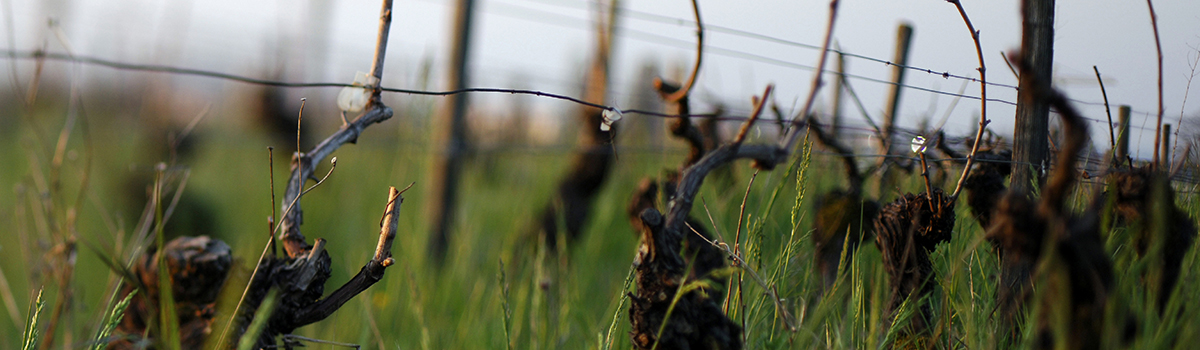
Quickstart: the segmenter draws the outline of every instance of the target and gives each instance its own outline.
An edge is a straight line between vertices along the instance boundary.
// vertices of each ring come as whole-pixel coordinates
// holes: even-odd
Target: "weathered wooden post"
[[[431,179],[432,183],[429,210],[431,211],[432,233],[428,251],[439,265],[444,258],[449,244],[448,233],[452,224],[458,189],[458,183],[461,177],[463,155],[468,147],[466,139],[466,115],[468,103],[467,94],[455,94],[447,97],[446,105],[438,122],[437,142],[443,146],[435,152],[435,162]],[[467,60],[470,45],[474,0],[458,0],[454,20],[453,42],[447,90],[458,90],[468,86]]]
[[[1161,150],[1161,163],[1164,167],[1164,169],[1169,169],[1172,160],[1170,155],[1171,135],[1171,124],[1163,124],[1162,129],[1162,135],[1161,139],[1162,141],[1160,146]]]
[[[832,88],[833,94],[832,101],[830,127],[829,133],[835,137],[840,137],[841,121],[841,113],[842,95],[844,87],[845,75],[845,65],[844,54],[839,51],[836,54],[836,69],[837,75]]]
[[[897,34],[896,45],[892,68],[892,85],[888,95],[886,115],[884,116],[883,129],[885,139],[880,141],[884,142],[884,148],[890,152],[894,134],[894,125],[899,103],[906,70],[903,67],[907,65],[907,60],[913,29],[911,25],[907,23],[901,23],[897,30]]]
[[[1119,128],[1116,144],[1116,148],[1115,152],[1117,161],[1116,165],[1123,164],[1128,159],[1129,151],[1129,144],[1128,139],[1130,132],[1130,125],[1131,107],[1128,105],[1121,105],[1119,108]]]
[[[1055,0],[1023,0],[1022,5],[1023,20],[1021,60],[1030,66],[1030,71],[1020,74],[1018,86],[1018,102],[1016,110],[1013,149],[1014,162],[1010,183],[1011,188],[1018,193],[1027,193],[1036,174],[1029,166],[1041,167],[1048,158],[1048,122],[1049,104],[1033,95],[1035,82],[1040,81],[1051,81],[1052,70]]]
[[[897,30],[896,47],[893,60],[892,71],[892,85],[888,96],[886,113],[883,119],[883,136],[880,141],[883,154],[888,155],[892,154],[892,146],[894,142],[894,125],[905,75],[910,44],[914,28],[909,23],[901,23]],[[892,178],[893,174],[890,168],[885,168],[883,175],[879,178],[879,197],[881,201],[888,198],[889,189],[893,186]],[[880,166],[887,163],[890,159],[882,156],[879,161]]]

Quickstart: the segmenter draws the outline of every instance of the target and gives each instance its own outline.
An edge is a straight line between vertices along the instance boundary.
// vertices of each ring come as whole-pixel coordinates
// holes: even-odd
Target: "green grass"
[[[309,239],[324,238],[333,260],[333,275],[325,289],[330,292],[354,275],[372,255],[388,186],[417,185],[406,193],[393,252],[397,264],[388,269],[384,279],[324,321],[296,330],[300,336],[391,349],[628,349],[630,270],[638,244],[624,211],[638,180],[677,166],[683,155],[677,151],[620,154],[611,178],[598,197],[584,235],[557,257],[524,239],[568,164],[566,152],[499,152],[478,154],[467,166],[447,266],[437,269],[426,255],[430,150],[422,131],[405,129],[416,124],[402,116],[368,129],[357,145],[346,145],[337,152],[339,166],[327,182],[303,198],[304,233]],[[843,277],[823,295],[819,274],[813,272],[813,248],[809,238],[812,198],[842,183],[835,159],[814,155],[810,162],[759,174],[750,191],[741,231],[746,259],[783,297],[798,322],[798,331],[788,331],[762,288],[747,277],[742,284],[743,303],[729,307],[736,322],[745,321],[746,349],[878,348],[896,340],[897,325],[916,313],[913,299],[894,323],[882,311],[889,290],[878,250],[868,243],[846,260]],[[214,333],[218,335],[242,290],[267,233],[266,217],[271,213],[265,138],[233,125],[204,122],[195,155],[179,163],[192,171],[183,198],[203,201],[213,212],[212,233],[232,246],[237,265],[222,294]],[[1031,342],[1001,343],[994,314],[997,259],[978,226],[961,204],[953,239],[932,254],[938,284],[928,300],[934,309],[937,347],[961,349],[1026,348]],[[40,269],[47,244],[65,232],[37,219],[35,195],[53,149],[38,143],[27,125],[0,138],[0,223],[0,236],[17,238],[0,241],[0,264],[17,304],[28,305],[36,290],[46,289],[45,305],[58,303],[57,284]],[[116,254],[117,240],[128,241],[140,212],[122,182],[130,175],[146,175],[161,158],[139,153],[152,137],[127,131],[136,126],[94,111],[92,136],[97,142],[89,189],[74,218],[77,239]],[[1104,233],[1117,271],[1111,319],[1127,314],[1142,322],[1135,348],[1185,347],[1200,340],[1200,309],[1176,297],[1165,318],[1152,311],[1140,275],[1148,266],[1130,253],[1127,234],[1120,229]],[[80,343],[112,324],[111,294],[117,279],[95,253],[80,248],[73,278],[74,302],[55,334],[44,334],[61,347],[68,332]],[[718,232],[732,240],[750,170],[745,161],[733,164],[733,188],[717,189],[710,178],[700,196],[710,209]],[[78,192],[85,152],[78,129],[69,143],[59,194],[51,197],[57,206],[46,215],[63,221]],[[27,326],[0,320],[0,350],[17,349]],[[1179,296],[1200,288],[1196,272],[1200,259],[1193,248],[1179,283]],[[36,117],[45,130],[62,126],[62,108],[43,108]],[[286,179],[286,155],[276,152],[275,184],[280,196]],[[922,191],[925,185],[916,177],[899,181],[905,191]],[[1199,200],[1180,195],[1181,205],[1195,215]],[[330,132],[334,126],[313,126],[316,135]],[[1122,324],[1111,320],[1108,334],[1117,334]],[[708,223],[702,205],[692,214]],[[23,322],[30,312],[23,307],[15,312]],[[12,189],[24,186],[24,197]]]
[[[35,350],[40,339],[39,328],[40,315],[44,307],[44,303],[41,290],[39,290],[35,302],[30,306],[28,319],[25,324],[24,330],[21,337],[21,350]]]
[[[127,295],[119,302],[111,308],[104,320],[102,327],[98,329],[93,343],[88,348],[94,350],[102,350],[106,348],[106,344],[109,342],[109,338],[112,333],[120,323],[129,304],[136,292],[136,290]]]

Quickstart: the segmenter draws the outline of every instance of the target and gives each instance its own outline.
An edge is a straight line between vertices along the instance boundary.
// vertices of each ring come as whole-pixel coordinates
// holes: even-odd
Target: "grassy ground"
[[[548,349],[629,348],[626,291],[637,242],[624,211],[638,180],[678,166],[679,151],[621,153],[610,181],[601,192],[584,236],[557,256],[526,240],[536,212],[547,202],[569,154],[565,152],[503,151],[476,154],[467,169],[447,266],[437,270],[425,255],[428,227],[425,208],[431,151],[417,132],[405,129],[410,121],[400,118],[370,128],[358,143],[338,150],[338,167],[328,182],[303,198],[306,237],[327,239],[334,272],[326,291],[351,278],[372,254],[388,186],[417,185],[405,195],[394,253],[397,262],[383,280],[324,321],[296,331],[307,337],[392,349]],[[129,131],[136,126],[100,115],[90,116],[91,146],[85,142],[83,128],[73,129],[58,176],[50,171],[66,104],[29,113],[44,132],[41,140],[25,121],[9,123],[23,127],[0,130],[0,264],[7,284],[0,325],[0,349],[18,349],[30,303],[39,288],[46,288],[42,326],[63,290],[51,276],[55,267],[46,263],[64,231],[78,236],[78,253],[67,289],[75,294],[56,333],[41,335],[68,349],[84,346],[100,324],[115,279],[98,255],[114,255],[135,229],[141,208],[132,203],[143,194],[122,184],[130,177],[145,177],[159,158],[142,154],[151,137]],[[745,325],[746,348],[880,348],[897,337],[882,311],[888,291],[879,251],[868,243],[850,259],[843,278],[831,289],[822,293],[819,275],[813,271],[812,244],[808,239],[813,197],[841,184],[835,159],[813,155],[810,163],[759,174],[749,192],[740,242],[752,267],[779,290],[800,323],[796,332],[785,330],[772,303],[748,276],[741,282],[744,304],[730,306],[729,316]],[[223,291],[216,333],[221,329],[267,236],[265,218],[271,213],[265,137],[235,128],[202,126],[194,155],[180,161],[174,171],[190,171],[183,197],[210,211],[209,216],[180,213],[179,219],[231,244],[238,265]],[[929,298],[939,319],[933,327],[938,348],[988,349],[1032,346],[1027,340],[1008,345],[998,341],[994,302],[997,259],[981,230],[961,205],[953,239],[932,254],[939,285]],[[1127,312],[1141,324],[1133,348],[1184,348],[1200,339],[1200,310],[1190,301],[1198,287],[1195,248],[1186,261],[1173,311],[1162,318],[1148,306],[1141,276],[1149,265],[1133,256],[1123,229],[1104,234],[1117,271],[1117,293],[1110,303],[1114,320]],[[730,178],[710,178],[700,196],[712,212],[716,230],[729,239],[737,230],[739,206],[751,174],[745,163],[735,163]],[[281,152],[276,154],[275,185],[285,184],[286,158]],[[89,150],[93,155],[86,193],[77,198]],[[1179,195],[1180,204],[1195,216],[1198,201],[1194,195]],[[1110,320],[1108,344],[1115,346],[1123,324]],[[901,181],[906,191],[924,190],[917,177]],[[36,194],[54,186],[53,177],[60,177],[59,187],[44,198]],[[701,205],[692,215],[708,221]],[[1075,197],[1077,207],[1088,201],[1084,195]],[[67,209],[82,198],[76,210]]]

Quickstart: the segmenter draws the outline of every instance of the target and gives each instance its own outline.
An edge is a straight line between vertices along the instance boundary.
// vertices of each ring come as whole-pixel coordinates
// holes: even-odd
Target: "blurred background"
[[[208,77],[122,69],[87,63],[30,58],[35,50],[137,65],[157,65],[210,71],[273,81],[351,83],[356,73],[371,70],[378,26],[379,3],[367,1],[204,1],[2,0],[3,80],[0,88],[0,290],[5,312],[1,335],[19,334],[31,295],[39,286],[69,283],[79,289],[69,307],[77,313],[66,328],[84,330],[93,325],[113,280],[99,258],[122,257],[129,240],[140,230],[157,163],[168,165],[170,197],[178,191],[178,207],[167,222],[167,236],[210,235],[230,242],[238,261],[231,282],[244,281],[264,238],[272,201],[266,147],[274,146],[274,186],[279,196],[286,179],[288,155],[294,151],[301,97],[306,99],[299,147],[306,150],[341,126],[335,88],[279,88]],[[512,94],[472,94],[466,112],[469,145],[447,268],[440,277],[424,273],[432,264],[424,255],[430,229],[431,163],[446,150],[435,138],[445,99],[385,92],[382,102],[396,110],[393,119],[367,129],[358,142],[338,150],[339,165],[327,183],[305,197],[305,235],[327,238],[335,259],[331,289],[353,275],[370,254],[388,187],[418,183],[406,195],[397,250],[401,266],[341,319],[311,333],[374,343],[381,327],[441,348],[464,344],[450,335],[478,325],[449,315],[491,307],[497,260],[509,261],[553,191],[577,142],[579,106],[560,100]],[[966,136],[978,121],[980,91],[974,45],[954,5],[938,0],[900,1],[842,1],[834,32],[835,47],[845,53],[845,69],[859,101],[842,101],[844,136],[869,140],[867,114],[877,122],[887,105],[898,25],[914,27],[896,123],[907,136],[939,128],[956,137]],[[774,99],[785,116],[795,115],[807,94],[827,22],[828,2],[808,1],[699,1],[706,30],[704,61],[693,93],[692,112],[744,117],[751,111],[750,96],[775,83]],[[1151,156],[1158,96],[1154,36],[1145,2],[1064,0],[1057,2],[1054,81],[1093,122],[1093,154],[1107,151],[1108,120],[1093,65],[1101,72],[1110,104],[1132,106],[1130,150],[1135,157]],[[467,86],[528,89],[580,97],[595,44],[595,13],[608,5],[584,0],[476,0],[467,63]],[[636,243],[621,212],[638,179],[677,165],[687,149],[666,132],[664,119],[630,114],[615,141],[618,159],[573,259],[613,267],[577,278],[571,300],[601,299],[601,308],[619,288]],[[622,1],[614,29],[606,105],[667,112],[650,84],[654,77],[683,81],[694,61],[696,36],[690,1]],[[396,1],[382,84],[388,88],[447,90],[456,2],[448,0]],[[1200,124],[1200,107],[1188,99],[1200,56],[1200,1],[1155,2],[1163,53],[1165,122],[1175,124],[1181,144],[1194,141]],[[1020,1],[963,1],[980,34],[987,66],[990,128],[1001,137],[1011,134],[1017,81],[1000,54],[1020,48]],[[63,248],[60,233],[78,236],[77,270],[68,282],[51,279]],[[717,211],[733,212],[741,195],[710,189]],[[818,94],[816,113],[826,117],[832,109],[830,88]],[[763,124],[752,137],[763,142],[777,138],[776,129]],[[606,319],[577,323],[585,339]],[[732,120],[719,126],[728,136],[738,124]],[[787,176],[780,173],[762,186],[779,185]],[[368,304],[392,316],[375,319]],[[488,324],[487,337],[499,337],[494,324]],[[519,270],[534,282],[539,272]]]
[[[18,50],[41,49],[132,63],[161,64],[279,80],[352,82],[355,72],[370,70],[379,4],[368,2],[304,1],[300,2],[178,1],[7,1],[5,46]],[[746,112],[746,95],[769,82],[777,84],[776,96],[782,106],[790,107],[805,94],[827,18],[827,3],[820,1],[765,1],[746,4],[715,1],[700,5],[708,27],[706,61],[698,81],[700,109],[722,103]],[[495,0],[477,2],[469,64],[471,86],[513,87],[562,92],[577,92],[591,47],[595,2],[580,0]],[[1156,112],[1154,37],[1145,4],[1134,1],[1058,1],[1055,25],[1055,80],[1072,98],[1088,102],[1084,113],[1097,118],[1104,110],[1092,66],[1097,66],[1106,79],[1112,104],[1130,104],[1136,117]],[[977,62],[971,40],[953,5],[940,1],[854,1],[841,3],[834,43],[847,53],[891,61],[897,24],[908,22],[915,28],[908,63],[938,74],[909,73],[905,84],[943,92],[978,96],[978,85],[941,77],[940,72],[976,77]],[[613,55],[611,104],[623,106],[633,105],[645,74],[679,75],[691,65],[695,38],[689,1],[625,1],[617,24]],[[384,86],[443,88],[449,58],[454,2],[447,0],[397,1]],[[1164,59],[1165,109],[1168,115],[1190,114],[1182,103],[1200,39],[1194,24],[1200,11],[1192,2],[1165,1],[1157,4]],[[105,67],[59,65],[42,73],[44,82],[63,84],[74,75],[81,87],[128,85],[132,81],[160,80],[172,98],[182,95],[199,103],[219,100],[240,84],[220,80],[114,71]],[[1008,85],[1017,83],[999,53],[1020,48],[1019,1],[964,3],[981,36],[990,82]],[[911,89],[901,97],[899,119],[913,125],[925,115],[941,116],[954,102],[952,96]],[[865,80],[852,82],[869,112],[882,111],[888,84]],[[552,116],[567,104],[534,98],[529,103],[539,131],[563,120]],[[890,66],[849,56],[848,74],[888,81]],[[953,110],[945,129],[961,132],[971,129],[974,103],[962,103]],[[506,95],[483,95],[473,98],[472,110],[496,110],[522,101]],[[1002,133],[1010,131],[1012,106],[999,102],[992,107],[993,128]],[[37,63],[24,59],[10,66],[9,77],[27,84]],[[316,99],[337,89],[287,90],[286,104],[296,104],[300,95]],[[989,92],[992,98],[1014,102],[1015,90],[996,87]],[[214,120],[233,119],[216,112]],[[327,103],[309,107],[328,108]]]

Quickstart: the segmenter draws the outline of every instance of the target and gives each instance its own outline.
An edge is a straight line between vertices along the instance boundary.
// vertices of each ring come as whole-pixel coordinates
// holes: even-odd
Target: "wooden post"
[[[836,67],[837,75],[832,88],[833,92],[831,114],[830,129],[829,133],[835,137],[840,136],[841,122],[841,111],[843,87],[845,79],[845,68],[844,55],[840,52],[836,52]]]
[[[444,147],[435,150],[435,163],[433,168],[430,204],[432,226],[432,233],[429,251],[439,266],[444,259],[449,243],[448,233],[452,224],[458,189],[458,183],[461,176],[463,156],[468,146],[466,139],[466,115],[468,103],[467,94],[456,94],[448,97],[438,122],[437,142],[441,143]],[[468,82],[467,61],[470,45],[474,0],[458,0],[454,18],[453,43],[447,89],[454,90],[465,88]]]
[[[1022,5],[1023,21],[1021,59],[1032,68],[1028,73],[1020,74],[1018,86],[1018,101],[1015,120],[1013,156],[1014,160],[1010,184],[1011,188],[1018,193],[1028,193],[1031,182],[1037,174],[1034,169],[1029,168],[1031,164],[1036,168],[1043,166],[1048,157],[1048,123],[1049,105],[1032,95],[1036,81],[1050,81],[1052,71],[1055,0],[1023,0]]]
[[[907,23],[901,23],[897,30],[897,36],[892,68],[892,85],[888,96],[886,113],[883,118],[882,131],[883,135],[880,140],[880,145],[883,154],[888,155],[892,154],[892,147],[895,142],[894,137],[894,125],[905,75],[906,69],[901,66],[907,66],[907,59],[914,27]],[[893,187],[893,172],[890,167],[884,167],[884,171],[879,178],[878,193],[880,201],[888,200],[891,187]],[[882,166],[889,162],[889,157],[881,157],[877,164]]]
[[[1172,161],[1170,154],[1171,134],[1171,124],[1163,124],[1162,129],[1162,142],[1160,147],[1161,149],[1161,159],[1160,164],[1162,164],[1163,169],[1170,169],[1170,165]]]
[[[883,132],[886,139],[881,140],[884,144],[884,149],[890,154],[891,147],[894,142],[894,125],[899,103],[906,70],[901,66],[907,66],[907,59],[914,27],[907,23],[901,23],[897,30],[897,38],[895,51],[892,68],[892,84],[888,97],[886,114],[883,123]]]
[[[1129,153],[1129,143],[1128,139],[1130,134],[1130,125],[1131,107],[1128,105],[1121,105],[1119,108],[1119,128],[1117,139],[1115,152],[1117,161],[1115,165],[1123,164],[1127,161]]]

